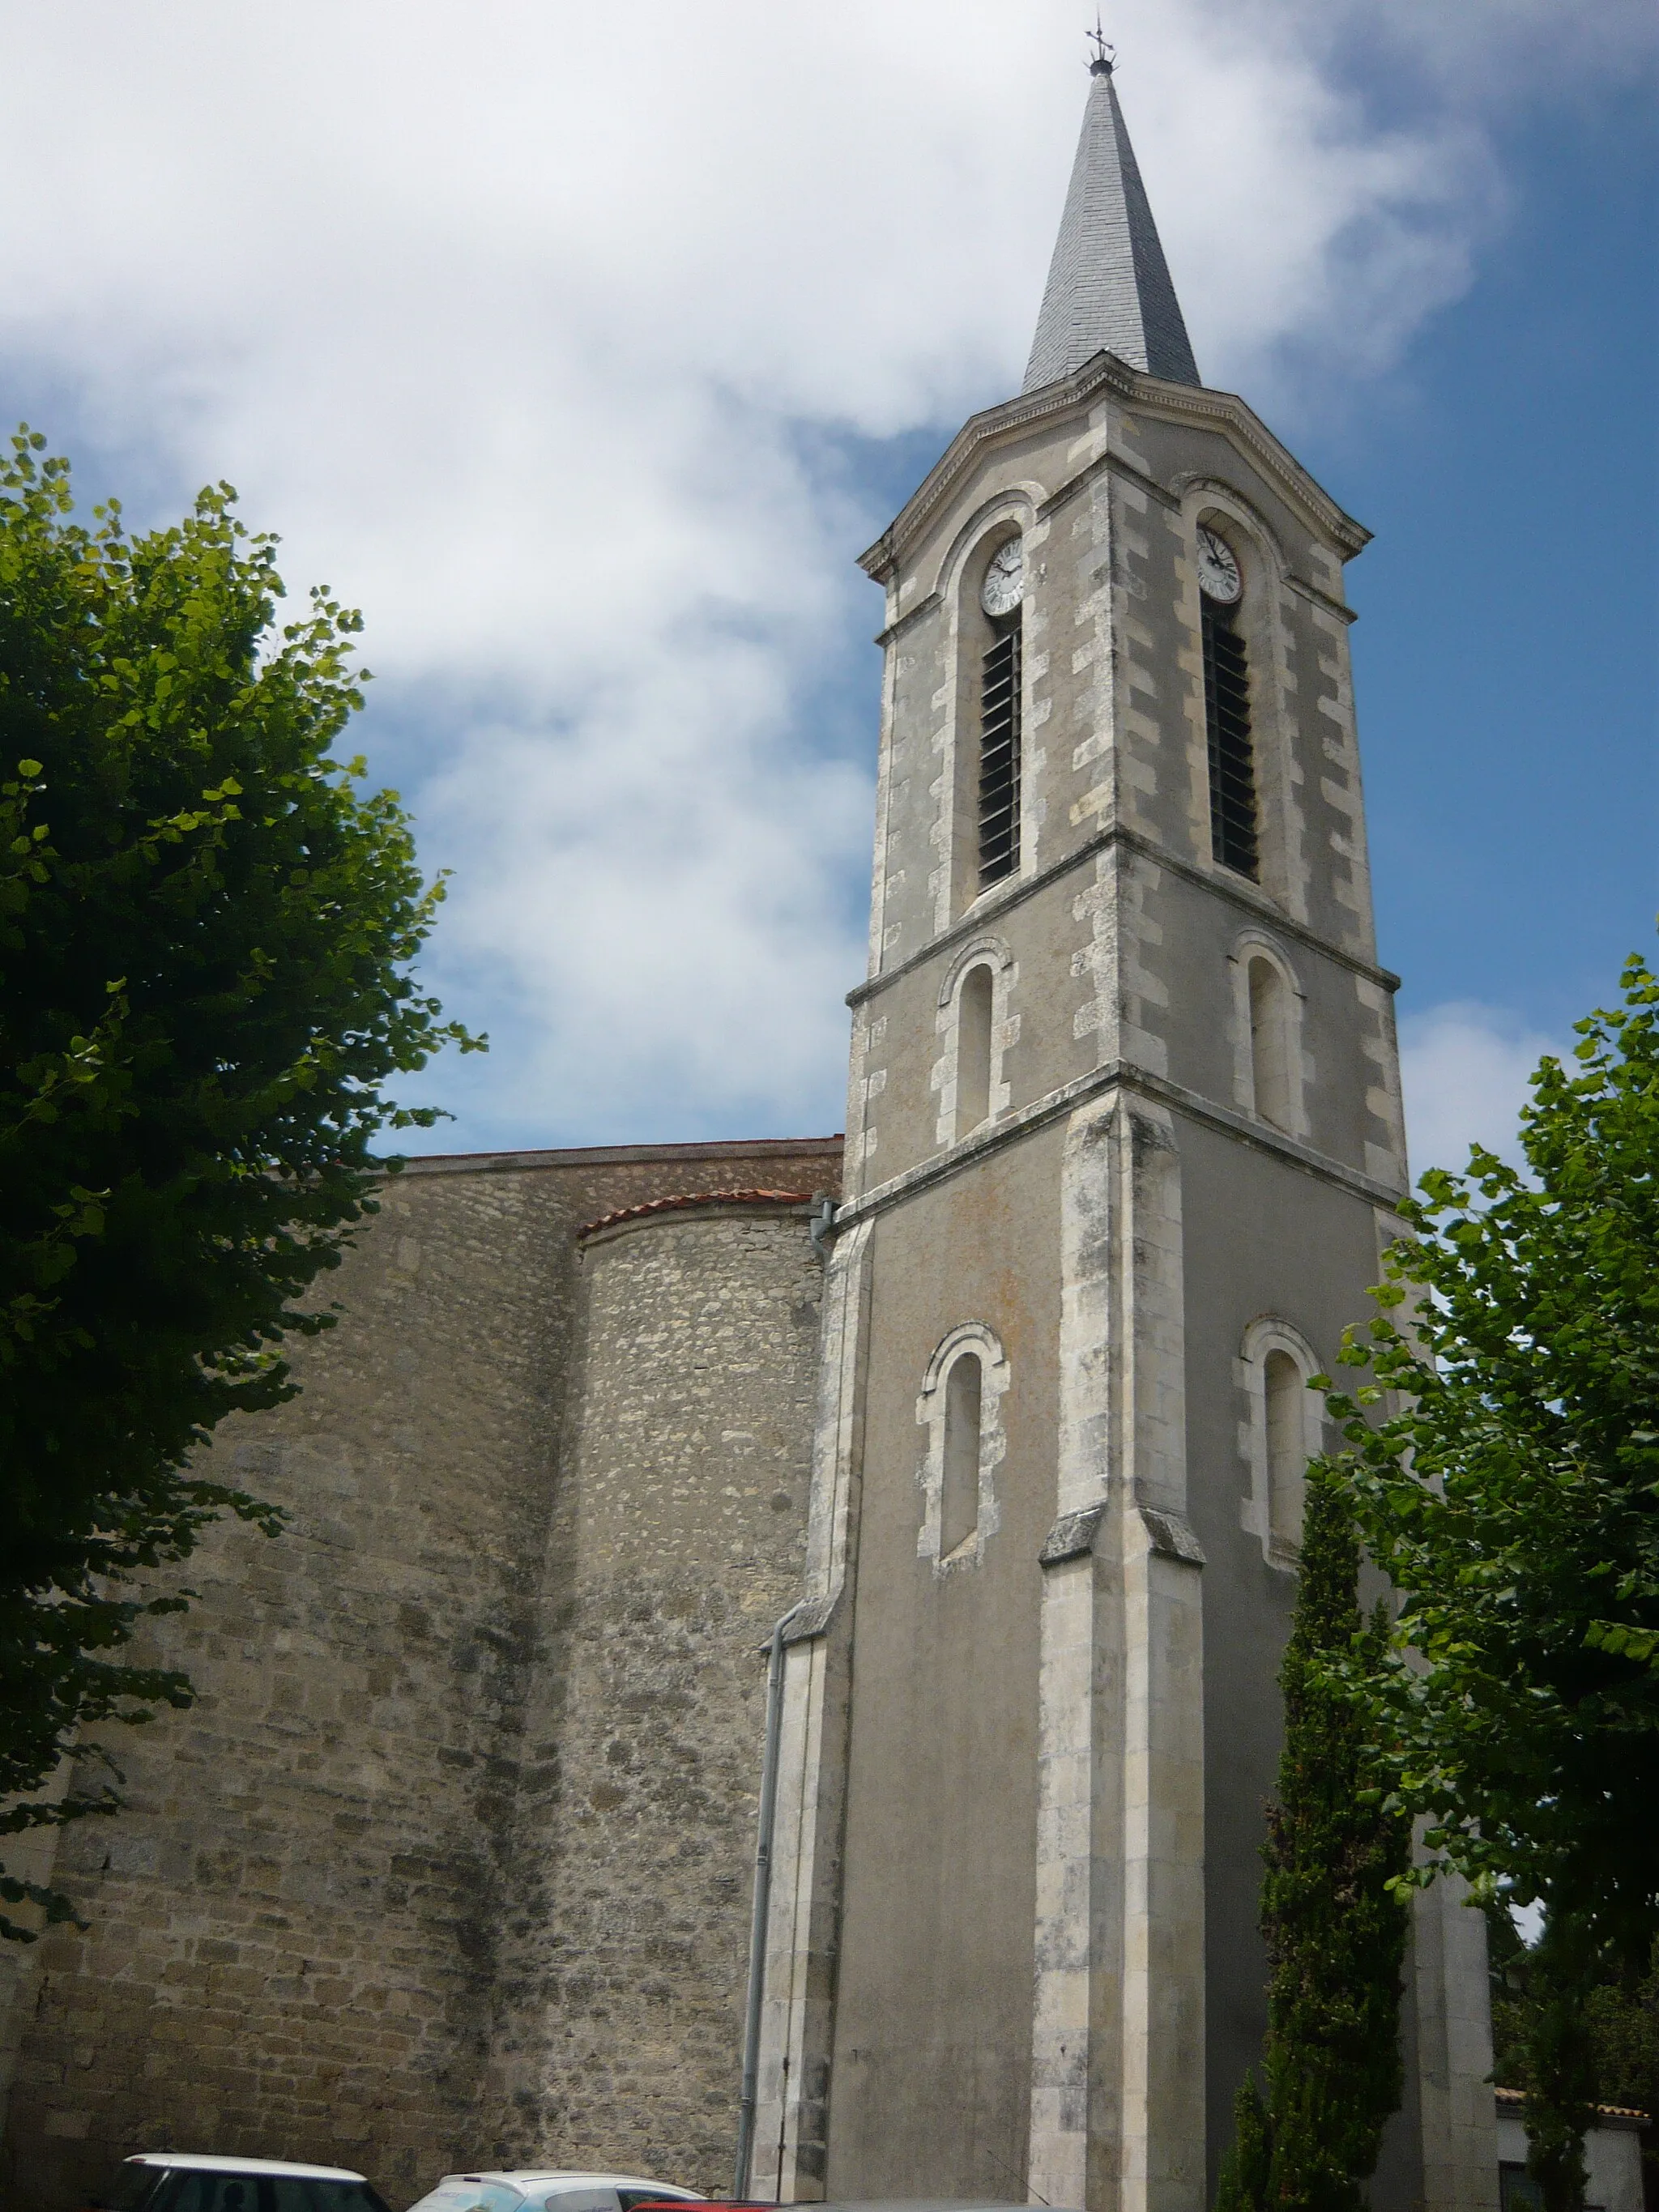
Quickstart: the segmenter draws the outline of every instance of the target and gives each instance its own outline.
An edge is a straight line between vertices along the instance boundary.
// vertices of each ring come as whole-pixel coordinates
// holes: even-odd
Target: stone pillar
[[[1185,1518],[1184,1357],[1179,1164],[1169,1115],[1118,1093],[1079,1111],[1068,1129],[1062,1209],[1065,1268],[1058,1514],[1044,1550],[1040,1703],[1040,1790],[1030,2183],[1047,2201],[1125,2212],[1201,2212],[1204,2180],[1202,1629],[1198,1575],[1203,1556]]]
[[[1480,1912],[1466,1905],[1467,1887],[1456,1877],[1444,1876],[1414,1898],[1408,2000],[1415,2007],[1425,2212],[1498,2212],[1498,2169],[1494,2102],[1491,2085],[1492,2062],[1486,1929]]]
[[[1126,1292],[1114,1347],[1121,1480],[1117,1486],[1124,1659],[1121,1784],[1123,1890],[1121,2163],[1118,2212],[1203,2212],[1205,2182],[1203,1814],[1201,1551],[1186,1518],[1185,1339],[1180,1164],[1172,1120],[1165,1109],[1126,1097],[1115,1151],[1121,1213],[1116,1263]]]
[[[1108,1902],[1121,1876],[1113,1819],[1101,1820],[1100,1792],[1112,1785],[1111,1739],[1116,1733],[1111,1648],[1120,1641],[1121,1620],[1093,1553],[1109,1486],[1115,1098],[1080,1108],[1067,1127],[1061,1195],[1062,1297],[1056,1520],[1043,1551],[1039,1701],[1039,1797],[1029,2191],[1050,2203],[1080,2206],[1090,2201],[1090,2171],[1108,2140],[1115,2154],[1116,2102],[1107,2052],[1116,2049],[1115,2022],[1101,1996],[1118,1982],[1117,1917]]]

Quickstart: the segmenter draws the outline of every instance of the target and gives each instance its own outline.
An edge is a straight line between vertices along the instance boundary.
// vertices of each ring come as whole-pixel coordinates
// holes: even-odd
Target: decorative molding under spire
[[[1073,374],[1097,352],[1107,350],[1138,370],[1175,382],[1199,386],[1201,381],[1113,83],[1114,60],[1103,40],[1093,63],[1087,108],[1023,389],[1028,392]]]

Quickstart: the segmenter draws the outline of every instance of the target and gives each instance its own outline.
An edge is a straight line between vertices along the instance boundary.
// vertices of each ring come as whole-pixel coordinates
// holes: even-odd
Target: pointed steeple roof
[[[1104,46],[1091,65],[1091,84],[1076,158],[1023,388],[1028,392],[1071,374],[1103,349],[1133,367],[1169,380],[1196,386],[1201,382],[1113,83],[1113,64]]]

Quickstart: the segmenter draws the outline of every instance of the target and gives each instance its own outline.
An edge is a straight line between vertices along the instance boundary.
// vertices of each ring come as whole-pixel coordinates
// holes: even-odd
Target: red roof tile
[[[665,1212],[714,1205],[793,1206],[811,1204],[813,1193],[769,1189],[741,1189],[696,1193],[665,1196],[612,1212],[581,1226],[576,1232],[579,1240],[607,1228]]]
[[[1648,2124],[1650,2117],[1645,2112],[1638,2109],[1599,2104],[1590,2109],[1601,2117],[1630,2119]],[[1494,2097],[1498,2103],[1511,2106],[1523,2106],[1526,2101],[1525,2092],[1503,2087],[1494,2087]]]

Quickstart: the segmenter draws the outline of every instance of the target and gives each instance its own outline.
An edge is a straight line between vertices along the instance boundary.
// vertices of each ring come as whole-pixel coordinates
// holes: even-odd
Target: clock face
[[[988,568],[981,590],[981,604],[986,614],[998,618],[1011,612],[1019,603],[1024,588],[1023,541],[1014,538],[997,550]]]
[[[1200,526],[1197,532],[1199,585],[1205,595],[1218,602],[1231,604],[1241,598],[1242,579],[1237,560],[1225,541],[1212,530]]]

